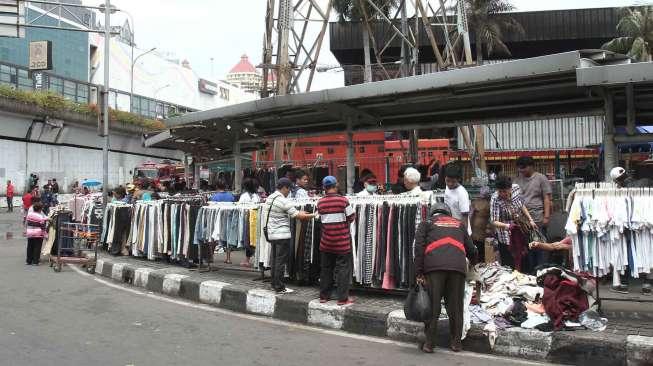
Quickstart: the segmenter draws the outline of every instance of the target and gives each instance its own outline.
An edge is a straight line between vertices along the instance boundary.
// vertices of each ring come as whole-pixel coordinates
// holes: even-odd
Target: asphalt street
[[[286,365],[471,365],[533,365],[537,363],[467,353],[455,354],[441,349],[431,356],[420,353],[414,345],[396,343],[383,339],[362,337],[234,313],[138,291],[66,268],[60,273],[55,273],[45,264],[38,266],[25,266],[25,241],[18,223],[20,216],[2,213],[0,217],[0,353],[0,365],[22,366],[47,365]]]

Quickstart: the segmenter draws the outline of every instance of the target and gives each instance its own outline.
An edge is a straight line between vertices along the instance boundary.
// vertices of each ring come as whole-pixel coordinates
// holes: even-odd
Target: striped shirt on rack
[[[333,193],[327,195],[319,200],[317,204],[317,208],[322,226],[322,231],[320,245],[320,251],[335,254],[346,254],[351,252],[351,243],[350,224],[354,221],[355,213],[347,198],[338,194]]]

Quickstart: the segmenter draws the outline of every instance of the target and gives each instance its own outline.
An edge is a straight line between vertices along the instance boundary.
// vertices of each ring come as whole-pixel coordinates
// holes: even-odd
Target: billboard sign
[[[216,83],[203,79],[199,79],[198,83],[199,91],[203,93],[213,95],[217,95],[219,92],[218,86]]]
[[[31,41],[29,47],[29,69],[33,71],[50,70],[52,69],[52,41]]]

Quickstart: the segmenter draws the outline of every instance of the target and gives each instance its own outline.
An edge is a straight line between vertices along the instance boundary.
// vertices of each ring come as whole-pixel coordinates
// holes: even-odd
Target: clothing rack
[[[634,195],[643,196],[649,196],[653,197],[653,189],[649,187],[626,188],[622,188],[613,183],[599,182],[601,183],[577,183],[575,186],[575,192],[574,201],[588,197],[594,199],[597,195],[605,195],[609,197],[617,197],[625,199]],[[640,296],[618,297],[600,297],[600,289],[599,281],[602,276],[598,268],[591,272],[596,282],[596,302],[599,312],[601,312],[602,304],[602,300],[621,302],[630,302],[653,303],[653,299],[645,299]],[[601,245],[596,246],[597,255],[600,259],[600,251]],[[613,266],[612,271],[620,271]],[[649,273],[653,273],[653,268],[649,268]],[[649,220],[648,223],[653,225],[653,220]],[[614,272],[612,276],[617,276]],[[648,212],[649,216],[653,213]],[[631,241],[633,237],[631,232]],[[648,228],[653,230],[653,227]]]

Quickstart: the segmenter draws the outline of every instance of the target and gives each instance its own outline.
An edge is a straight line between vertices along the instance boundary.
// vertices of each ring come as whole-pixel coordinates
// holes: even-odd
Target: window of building
[[[335,152],[333,148],[328,148],[327,151],[328,154],[334,154]]]
[[[364,146],[360,146],[359,149],[359,153],[365,153],[365,148]]]
[[[312,149],[305,149],[305,154],[307,155],[311,155],[312,153]]]

